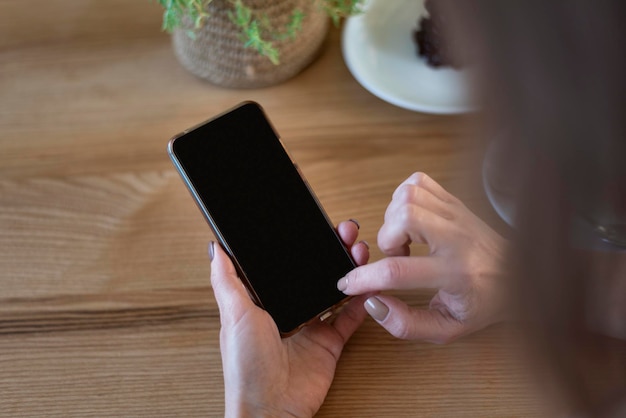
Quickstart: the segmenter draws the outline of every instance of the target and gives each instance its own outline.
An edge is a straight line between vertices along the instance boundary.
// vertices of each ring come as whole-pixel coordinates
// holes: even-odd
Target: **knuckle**
[[[396,201],[400,203],[407,203],[412,202],[415,194],[416,187],[411,184],[402,184],[398,189],[395,198]]]
[[[346,291],[355,292],[353,291],[358,291],[359,285],[361,277],[361,273],[358,267],[349,273],[345,276],[346,281],[345,286],[346,284]]]
[[[377,237],[377,244],[380,250],[384,252],[388,249],[389,246],[387,237],[389,233],[388,234],[389,224],[385,222],[378,232]]]
[[[380,324],[393,336],[399,339],[406,340],[410,340],[415,339],[414,327],[412,325],[412,319],[410,313],[411,308],[405,307],[405,309],[396,310],[392,310],[385,320],[385,321]]]
[[[420,216],[420,212],[415,205],[405,204],[400,207],[397,212],[397,220],[400,226],[405,230],[409,227],[414,223],[419,220]]]
[[[381,266],[380,277],[383,282],[389,287],[393,287],[397,282],[399,277],[401,277],[403,270],[401,263],[395,258],[386,258],[381,261]]]
[[[394,196],[394,200],[400,204],[422,204],[427,197],[428,190],[423,185],[424,181],[419,179],[413,182],[403,184],[398,187]]]
[[[404,340],[411,340],[415,339],[413,329],[408,321],[397,321],[394,326],[390,333],[397,338]]]
[[[445,198],[447,202],[450,206],[455,208],[461,215],[465,212],[469,211],[469,210],[466,206],[459,198],[449,193],[445,196]]]
[[[377,237],[377,243],[379,248],[383,253],[387,254],[395,248],[395,242],[396,234],[391,227],[383,229],[382,227]]]
[[[467,288],[472,286],[478,278],[482,276],[482,264],[480,260],[476,260],[472,257],[466,257],[461,257],[457,262],[454,272],[457,278],[457,282],[459,285],[463,285],[463,288]]]
[[[437,319],[439,331],[433,338],[432,342],[437,344],[446,345],[455,341],[463,335],[464,323],[456,318],[449,312],[448,311]]]
[[[430,178],[426,173],[422,172],[416,172],[411,175],[412,180],[415,185],[420,185],[429,180]]]
[[[359,294],[365,291],[368,291],[371,286],[371,282],[370,278],[375,276],[371,275],[373,273],[371,264],[365,266],[357,267],[345,276],[346,280],[346,291],[350,294]]]

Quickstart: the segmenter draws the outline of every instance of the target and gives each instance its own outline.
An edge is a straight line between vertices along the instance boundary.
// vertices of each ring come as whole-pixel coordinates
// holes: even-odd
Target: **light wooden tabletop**
[[[469,116],[435,116],[399,109],[372,96],[353,79],[340,56],[340,30],[332,29],[321,56],[308,70],[280,86],[257,90],[226,90],[192,77],[175,60],[168,35],[160,32],[161,11],[155,1],[50,0],[45,2],[3,0],[0,9],[0,416],[96,417],[113,416],[221,416],[223,412],[223,389],[218,339],[218,311],[210,288],[207,243],[213,236],[165,154],[169,137],[248,98],[262,104],[334,222],[356,217],[361,223],[361,236],[372,244],[372,260],[382,257],[375,245],[377,232],[394,187],[414,171],[426,171],[498,228],[503,226],[486,203],[466,133]],[[496,326],[447,346],[395,340],[369,318],[349,343],[338,366],[336,379],[318,416],[526,417],[538,415],[541,409],[518,347],[519,334],[511,325]],[[411,291],[401,295],[415,305],[427,304],[429,293]]]

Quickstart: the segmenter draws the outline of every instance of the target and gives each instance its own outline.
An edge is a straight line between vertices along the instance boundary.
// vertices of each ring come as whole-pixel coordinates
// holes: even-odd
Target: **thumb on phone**
[[[222,325],[236,322],[244,315],[246,311],[256,306],[249,296],[243,284],[239,278],[232,262],[221,246],[212,240],[209,244],[209,256],[211,260],[211,283],[219,309]]]

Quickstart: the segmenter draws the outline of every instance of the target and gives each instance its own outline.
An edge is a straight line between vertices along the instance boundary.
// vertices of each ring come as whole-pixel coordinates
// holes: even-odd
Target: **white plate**
[[[355,79],[371,93],[388,102],[403,108],[430,113],[446,114],[467,112],[474,109],[469,97],[467,78],[466,72],[445,68],[436,69],[427,65],[425,61],[417,56],[413,33],[417,27],[419,17],[425,13],[423,0],[373,0],[368,3],[364,13],[348,18],[345,23],[342,36],[342,50],[345,62]]]

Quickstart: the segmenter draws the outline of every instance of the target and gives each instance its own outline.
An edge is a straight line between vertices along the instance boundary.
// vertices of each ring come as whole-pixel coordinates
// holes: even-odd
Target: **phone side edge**
[[[174,150],[174,142],[179,138],[185,135],[189,131],[183,131],[170,139],[167,146],[168,155],[178,173],[209,226],[216,238],[224,249],[234,266],[240,279],[246,288],[250,296],[256,305],[264,309],[263,305],[253,287],[250,283],[225,239],[214,222],[208,210],[203,203],[199,195],[177,157]]]
[[[344,244],[333,223],[328,213],[322,204],[319,198],[311,186],[305,175],[293,157],[290,151],[285,144],[281,136],[262,106],[258,103],[253,101],[247,101],[242,103],[246,103],[256,105],[263,115],[285,153],[298,174],[325,220],[328,225],[333,232],[336,239],[351,262],[355,269],[358,265]],[[340,309],[354,297],[347,295],[338,302],[324,310],[292,330],[284,332],[279,330],[282,338],[288,337],[300,331],[302,328],[311,324],[318,320],[326,320],[322,319],[326,314],[330,312],[332,317]]]

